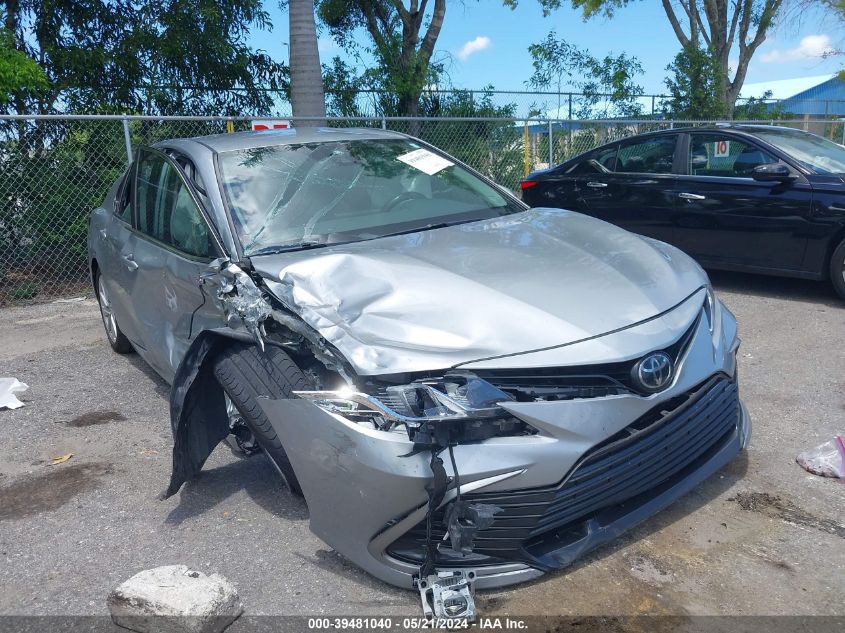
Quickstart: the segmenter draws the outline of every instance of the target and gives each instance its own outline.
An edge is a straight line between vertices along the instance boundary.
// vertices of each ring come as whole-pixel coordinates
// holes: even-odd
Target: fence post
[[[128,164],[131,164],[133,159],[133,154],[130,133],[129,129],[128,120],[125,116],[122,120],[126,153],[127,153]]]
[[[381,120],[381,128],[382,130],[386,130],[386,120],[383,116]]]
[[[549,168],[554,164],[553,141],[553,124],[551,120],[549,120],[548,125],[548,132],[549,154]]]

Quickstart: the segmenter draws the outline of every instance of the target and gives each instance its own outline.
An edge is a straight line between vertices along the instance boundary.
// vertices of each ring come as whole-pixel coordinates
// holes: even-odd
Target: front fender
[[[215,357],[228,345],[235,341],[254,343],[254,339],[245,332],[239,332],[226,327],[202,331],[192,342],[179,365],[172,384],[170,396],[170,408],[171,424],[174,441],[172,471],[169,485],[161,498],[167,498],[176,493],[184,482],[196,476],[213,450],[230,432],[223,391],[214,377],[213,366]]]

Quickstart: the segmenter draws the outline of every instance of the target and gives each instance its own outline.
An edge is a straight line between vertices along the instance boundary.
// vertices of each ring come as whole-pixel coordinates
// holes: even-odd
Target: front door
[[[145,346],[144,358],[167,380],[171,380],[193,337],[204,328],[224,325],[225,320],[214,301],[204,296],[199,282],[200,274],[208,270],[208,264],[222,252],[196,197],[187,184],[176,164],[163,154],[154,150],[143,150],[140,157],[137,174],[138,229],[133,236],[132,250],[138,269],[132,297]]]
[[[706,265],[745,268],[796,270],[801,268],[805,248],[812,193],[809,183],[802,177],[789,183],[755,181],[753,177],[753,169],[762,164],[777,163],[778,159],[746,138],[725,133],[702,133],[690,133],[686,157],[686,174],[679,177],[677,188],[677,208],[676,245]]]

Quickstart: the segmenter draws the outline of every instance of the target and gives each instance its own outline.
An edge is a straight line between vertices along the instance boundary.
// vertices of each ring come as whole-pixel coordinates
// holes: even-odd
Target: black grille
[[[634,498],[643,502],[652,497],[649,493],[672,481],[679,481],[702,464],[723,445],[738,424],[739,404],[736,383],[720,374],[684,396],[660,405],[617,434],[592,449],[577,463],[556,487],[500,493],[464,495],[465,499],[497,505],[504,510],[495,516],[494,524],[476,535],[474,556],[463,558],[441,545],[441,563],[479,565],[479,556],[487,556],[486,563],[507,560],[534,561],[533,549],[542,550],[544,539],[554,533],[557,545],[564,545],[567,532],[572,534],[572,541],[579,537],[581,525],[598,512]],[[392,545],[389,550],[397,558],[416,562],[422,558],[426,526],[421,522]],[[433,538],[441,540],[444,534],[443,515],[441,510],[434,518]]]

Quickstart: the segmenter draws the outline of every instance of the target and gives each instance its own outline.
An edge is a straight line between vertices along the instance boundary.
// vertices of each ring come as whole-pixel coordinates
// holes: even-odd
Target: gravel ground
[[[0,310],[0,375],[13,376],[29,384],[22,409],[0,413],[0,593],[0,614],[98,615],[107,613],[105,599],[108,591],[137,571],[154,566],[180,563],[226,576],[237,585],[248,614],[421,615],[415,594],[394,589],[368,576],[309,533],[306,504],[287,493],[263,456],[241,459],[220,445],[199,477],[168,501],[157,500],[169,477],[171,442],[167,400],[169,388],[136,356],[117,356],[107,347],[95,303],[89,299]],[[484,615],[635,615],[640,614],[845,615],[845,487],[839,481],[811,476],[794,463],[795,454],[845,431],[845,308],[825,284],[721,273],[712,276],[719,295],[739,319],[743,344],[740,351],[741,390],[754,422],[751,448],[708,482],[637,529],[564,571],[513,589],[478,594],[479,607]],[[65,463],[49,465],[53,457],[73,453]]]

